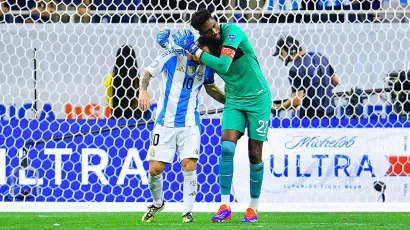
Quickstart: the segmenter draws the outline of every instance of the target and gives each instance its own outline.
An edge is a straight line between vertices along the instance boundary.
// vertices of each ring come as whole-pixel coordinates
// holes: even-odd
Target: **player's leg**
[[[197,192],[197,178],[196,165],[197,159],[193,158],[188,158],[183,160],[182,161],[182,168],[184,177],[183,192],[184,209],[182,215],[183,221],[184,223],[195,222],[195,220],[192,215],[193,206],[194,204]]]
[[[263,179],[264,167],[264,163],[262,160],[262,155],[263,141],[256,140],[249,138],[248,146],[248,150],[250,165],[250,197],[251,201],[244,217],[243,222],[254,222],[258,221],[257,211],[258,209],[259,199],[261,192],[262,185]]]
[[[184,223],[195,222],[195,220],[192,215],[193,205],[194,205],[197,192],[197,179],[196,164],[199,157],[200,143],[200,131],[198,126],[192,126],[190,127],[179,128],[177,132],[177,143],[179,155],[181,161],[183,174],[184,175],[183,192],[184,209],[182,213],[182,218]]]
[[[149,184],[149,188],[153,198],[154,204],[154,205],[158,207],[162,206],[163,202],[162,191],[163,179],[162,174],[165,168],[166,164],[165,162],[157,161],[153,161],[155,160],[149,162],[149,178],[148,182]]]
[[[153,160],[149,162],[149,177],[148,181],[149,189],[151,193],[153,200],[153,204],[149,205],[147,210],[142,219],[143,222],[150,222],[154,219],[155,215],[159,212],[164,208],[163,193],[163,178],[162,174],[165,168],[166,164],[165,162],[157,161]]]
[[[229,208],[230,204],[230,197],[232,184],[233,174],[234,169],[233,168],[233,160],[237,142],[242,133],[237,130],[229,129],[227,130],[223,130],[222,135],[222,139],[221,148],[222,146],[221,156],[219,160],[219,172],[220,176],[219,181],[221,189],[221,203],[227,205]]]
[[[256,212],[258,208],[259,198],[260,197],[264,171],[264,164],[262,159],[262,155],[263,143],[267,140],[267,136],[269,124],[270,116],[271,97],[269,92],[259,103],[253,105],[249,105],[248,110],[246,114],[248,119],[248,132],[249,136],[248,149],[248,153],[250,165],[250,195],[251,201],[249,207],[246,212],[243,222],[254,222],[258,221],[257,213]]]
[[[220,222],[232,219],[232,213],[230,209],[230,197],[232,184],[233,172],[233,159],[238,138],[243,134],[245,127],[245,116],[242,112],[238,110],[233,108],[229,104],[225,104],[224,111],[222,121],[222,141],[221,145],[222,149],[221,157],[219,159],[219,183],[221,190],[221,205],[219,209],[216,214],[212,217],[212,221],[216,222]]]
[[[163,193],[163,176],[162,174],[167,163],[172,163],[176,149],[176,139],[173,128],[169,128],[156,125],[153,132],[151,136],[151,144],[149,149],[147,157],[150,163],[149,174],[149,178],[148,182],[150,191],[153,198],[153,204],[149,205],[147,210],[143,216],[142,219],[143,222],[149,222],[153,221],[157,213],[158,213],[164,208]]]

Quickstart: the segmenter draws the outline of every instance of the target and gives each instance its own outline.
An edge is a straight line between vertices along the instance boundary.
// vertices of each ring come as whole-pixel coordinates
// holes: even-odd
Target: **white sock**
[[[230,195],[221,195],[221,203],[227,205],[229,209],[230,205]]]
[[[154,201],[154,205],[157,207],[161,207],[163,202],[162,191],[163,184],[163,180],[162,173],[156,176],[149,176],[149,178],[148,182],[150,191]]]
[[[251,198],[250,205],[249,207],[256,211],[257,211],[258,208],[259,198]]]
[[[182,215],[192,211],[195,200],[195,199],[197,192],[197,175],[196,171],[189,171],[187,172],[183,172],[184,178],[183,189],[183,193],[184,209]]]

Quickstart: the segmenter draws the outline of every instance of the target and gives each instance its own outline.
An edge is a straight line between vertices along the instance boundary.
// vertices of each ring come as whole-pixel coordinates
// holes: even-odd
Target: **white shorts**
[[[164,162],[168,163],[172,163],[176,152],[178,152],[179,160],[181,161],[188,158],[192,158],[199,159],[200,141],[200,131],[198,126],[182,127],[175,128],[173,127],[166,127],[156,124],[152,133],[151,136],[150,146],[148,151],[147,160],[152,160]]]

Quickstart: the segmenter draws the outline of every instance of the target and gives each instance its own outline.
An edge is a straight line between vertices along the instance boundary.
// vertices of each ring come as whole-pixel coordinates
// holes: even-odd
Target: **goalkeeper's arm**
[[[228,71],[230,66],[233,61],[233,58],[235,54],[236,50],[230,47],[222,47],[221,56],[217,57],[202,51],[202,50],[196,53],[196,56],[199,57],[202,62],[216,71],[216,72],[224,74]]]
[[[217,101],[223,104],[225,104],[226,99],[224,94],[222,90],[218,88],[215,84],[205,84],[205,89],[208,95],[210,96]]]
[[[199,46],[195,44],[193,35],[191,31],[187,30],[187,31],[183,30],[181,34],[181,30],[177,34],[173,34],[174,40],[177,45],[183,48],[193,55],[197,57],[201,62],[205,64],[216,71],[216,72],[224,74],[224,73],[228,72],[229,68],[232,63],[237,49],[240,43],[242,38],[237,38],[235,44],[229,44],[227,45],[223,44],[220,57],[212,56],[214,55],[204,52]]]
[[[227,73],[233,61],[235,55],[240,44],[246,39],[246,35],[241,28],[234,24],[229,24],[225,29],[221,30],[221,34],[222,46],[219,57],[203,52],[199,48],[199,50],[195,52],[195,55],[200,58],[202,62],[213,69],[217,72],[222,74]]]

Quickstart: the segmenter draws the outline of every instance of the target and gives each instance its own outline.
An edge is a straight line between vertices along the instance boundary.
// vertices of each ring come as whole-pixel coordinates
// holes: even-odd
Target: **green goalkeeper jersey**
[[[205,52],[202,54],[201,61],[214,70],[225,82],[225,93],[227,99],[248,99],[252,100],[270,91],[266,80],[262,72],[252,46],[250,43],[248,38],[245,33],[241,28],[234,24],[229,23],[220,26],[221,36],[221,46],[217,49],[215,54],[219,54],[219,57],[214,56]]]

